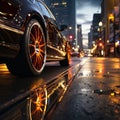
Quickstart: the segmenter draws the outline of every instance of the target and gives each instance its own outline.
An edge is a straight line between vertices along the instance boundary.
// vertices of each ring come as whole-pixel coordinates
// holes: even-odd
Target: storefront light
[[[111,12],[111,14],[109,14],[109,20],[114,21],[114,16]]]
[[[99,24],[100,27],[104,26],[103,25],[102,21],[100,21]]]
[[[115,44],[115,47],[119,46],[120,42],[118,40]]]
[[[109,43],[109,40],[107,40],[107,43]]]

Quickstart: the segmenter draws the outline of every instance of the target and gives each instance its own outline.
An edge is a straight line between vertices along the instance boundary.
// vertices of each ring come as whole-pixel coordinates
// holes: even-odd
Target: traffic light
[[[69,39],[73,39],[73,35],[69,35]]]
[[[99,45],[101,48],[103,44],[101,43],[99,43]]]

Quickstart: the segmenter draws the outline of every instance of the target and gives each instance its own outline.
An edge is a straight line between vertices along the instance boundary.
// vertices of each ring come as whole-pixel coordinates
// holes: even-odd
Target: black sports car
[[[46,5],[40,0],[0,0],[0,60],[5,63],[6,63],[7,67],[12,74],[17,75],[23,76],[34,75],[39,75],[43,69],[45,65],[46,61],[52,61],[56,60],[60,62],[60,65],[69,65],[69,45],[67,41],[60,32],[66,28],[63,25],[62,29],[59,29],[56,23],[55,17],[53,15]]]

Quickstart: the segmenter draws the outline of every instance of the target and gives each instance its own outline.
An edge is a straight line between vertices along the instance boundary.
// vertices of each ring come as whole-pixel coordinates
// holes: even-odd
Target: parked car
[[[5,63],[6,63],[7,67],[12,74],[20,76],[39,75],[43,70],[46,62],[49,61],[59,61],[61,66],[62,65],[64,66],[69,65],[70,52],[69,54],[69,45],[67,41],[63,35],[62,35],[61,31],[66,29],[66,25],[62,25],[62,29],[61,30],[58,26],[55,18],[47,6],[40,0],[0,0],[0,53],[0,60]]]

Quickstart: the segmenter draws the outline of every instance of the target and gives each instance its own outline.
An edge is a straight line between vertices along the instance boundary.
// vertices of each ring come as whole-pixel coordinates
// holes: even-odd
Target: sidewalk
[[[52,116],[51,120],[120,120],[120,59],[118,58],[94,58],[90,57],[85,64],[81,69],[70,87],[64,97],[62,101],[58,106]]]

